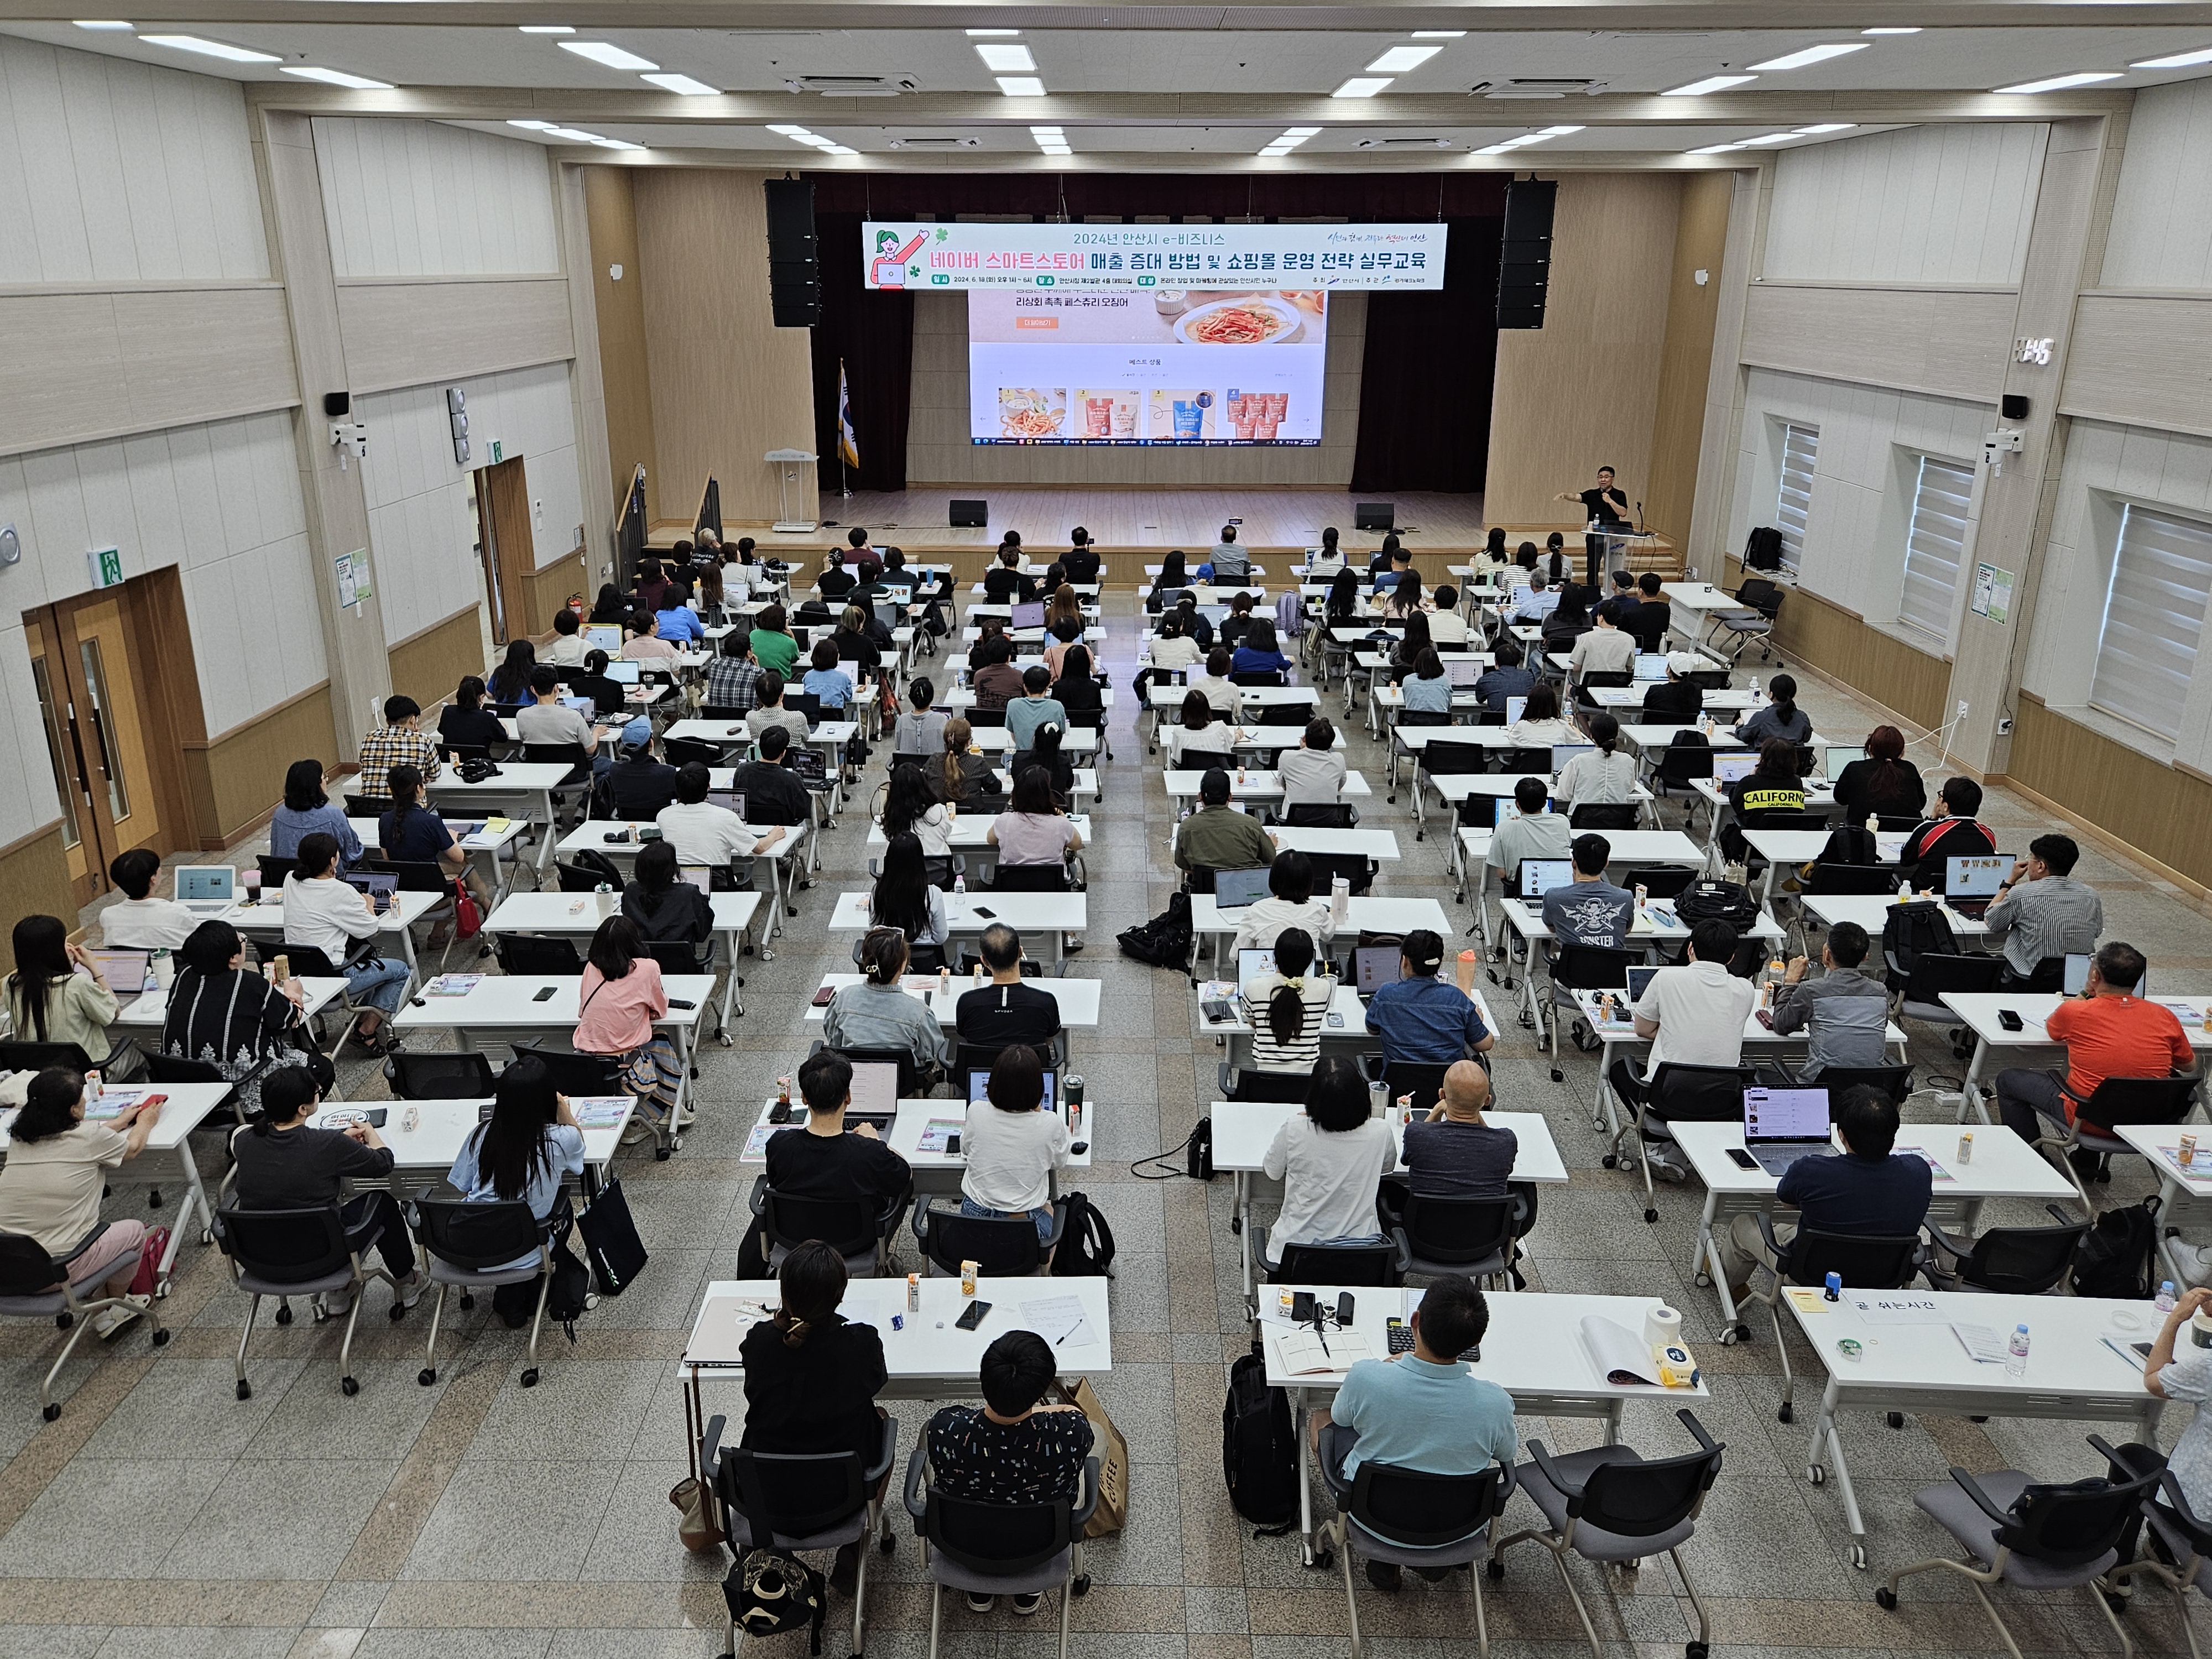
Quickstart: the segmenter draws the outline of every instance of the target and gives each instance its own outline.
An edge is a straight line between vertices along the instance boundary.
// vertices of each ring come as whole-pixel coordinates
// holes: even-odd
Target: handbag
[[[707,1501],[705,1484],[696,1478],[687,1477],[670,1490],[669,1499],[679,1510],[679,1539],[688,1552],[701,1553],[719,1548],[726,1540]]]
[[[617,1296],[634,1281],[649,1258],[635,1226],[619,1177],[612,1177],[590,1196],[578,1218],[577,1229],[601,1292]]]
[[[1079,1380],[1073,1390],[1061,1387],[1061,1400],[1080,1408],[1091,1425],[1100,1469],[1100,1490],[1095,1510],[1083,1529],[1083,1537],[1091,1540],[1121,1531],[1127,1524],[1129,1456],[1127,1438],[1111,1420],[1086,1378]]]
[[[171,1237],[171,1230],[166,1227],[154,1227],[147,1231],[143,1241],[137,1268],[128,1286],[129,1294],[150,1297],[155,1292],[159,1281],[161,1262],[167,1249]]]
[[[459,938],[467,939],[476,938],[483,927],[483,915],[475,900],[465,884],[458,880],[454,884],[455,929]]]

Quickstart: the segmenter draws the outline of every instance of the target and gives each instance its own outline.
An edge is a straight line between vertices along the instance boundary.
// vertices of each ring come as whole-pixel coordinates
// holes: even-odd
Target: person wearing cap
[[[1366,1012],[1367,1026],[1380,1038],[1385,1063],[1448,1064],[1490,1049],[1496,1040],[1484,1023],[1475,1000],[1455,983],[1438,977],[1445,954],[1442,939],[1433,930],[1418,929],[1406,934],[1401,945],[1401,978],[1378,988]]]
[[[1173,859],[1177,868],[1188,872],[1259,868],[1273,865],[1277,840],[1254,818],[1231,806],[1229,772],[1217,766],[1207,770],[1200,781],[1200,809],[1178,825],[1174,836]]]
[[[1676,651],[1668,654],[1668,680],[1649,688],[1643,702],[1644,718],[1650,723],[1692,723],[1703,711],[1703,689],[1687,677],[1711,665],[1696,653],[1689,651]]]
[[[649,742],[630,742],[626,732],[616,764],[606,773],[606,785],[616,817],[630,821],[650,821],[675,800],[678,769],[654,758]]]

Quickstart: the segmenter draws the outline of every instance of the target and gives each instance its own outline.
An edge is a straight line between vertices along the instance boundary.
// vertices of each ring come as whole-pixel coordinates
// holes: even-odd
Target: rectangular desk
[[[2157,1244],[2166,1275],[2179,1285],[2186,1283],[2172,1255],[2169,1229],[2177,1230],[2203,1221],[2203,1206],[2212,1203],[2212,1129],[2199,1122],[2172,1125],[2115,1125],[2112,1132],[2142,1154],[2160,1182]],[[2184,1132],[2196,1135],[2199,1144],[2189,1173],[2184,1173],[2168,1151],[2177,1153],[2179,1137]]]
[[[161,988],[150,988],[127,1000],[118,990],[119,1012],[110,1027],[131,1036],[148,1036],[156,1049],[167,1018],[168,992]],[[343,978],[297,976],[296,981],[302,987],[303,999],[301,1011],[303,1018],[312,1022],[346,993],[347,982]]]
[[[2064,1000],[2060,994],[2000,991],[1990,993],[1945,993],[1939,998],[1972,1032],[1977,1041],[1964,1082],[1957,1121],[1962,1122],[1970,1103],[1985,1124],[1990,1121],[1978,1089],[1992,1054],[2000,1049],[2043,1048],[2064,1050],[2046,1031],[2044,1022]],[[2200,1027],[2206,1004],[2203,998],[2152,998],[2173,1009],[2180,1021],[2185,1037],[2198,1054],[2212,1045]],[[2018,1032],[2006,1030],[1997,1017],[2002,1010],[2020,1015],[2023,1028]]]
[[[544,891],[507,896],[483,923],[487,933],[530,933],[588,939],[608,915],[618,913],[619,902],[603,913],[595,895]],[[714,1036],[726,1047],[731,1043],[726,1028],[733,1006],[739,1018],[744,1014],[737,969],[742,942],[756,920],[762,896],[757,892],[717,892],[709,895],[714,938],[720,943],[727,963]]]
[[[1024,984],[1048,993],[1058,1004],[1062,1027],[1072,1030],[1096,1030],[1100,1022],[1102,981],[1041,975],[1024,978]],[[988,979],[955,974],[943,979],[935,975],[908,975],[902,981],[905,989],[925,1000],[947,1031],[955,1030],[958,1000],[969,992],[987,988]],[[818,987],[836,990],[863,982],[863,975],[832,972],[823,975]],[[810,1002],[803,1018],[817,1024],[825,1018],[825,1008]],[[937,994],[942,981],[945,994],[940,1000]]]
[[[970,878],[987,881],[996,866],[998,850],[988,839],[994,827],[998,811],[972,805],[965,811],[957,811],[946,833],[951,853],[970,856]],[[864,844],[872,870],[887,849],[888,839],[879,821],[871,822]],[[1092,841],[1092,827],[1088,814],[1070,811],[1067,820],[1088,846]]]
[[[1229,775],[1231,801],[1280,802],[1285,792],[1279,770],[1238,766],[1221,768]],[[1197,799],[1207,769],[1172,767],[1164,773],[1164,788],[1171,802],[1178,803]],[[1348,769],[1340,788],[1340,800],[1371,799],[1372,790],[1362,771]]]
[[[1523,966],[1523,1003],[1540,1044],[1547,1043],[1547,1000],[1538,995],[1534,971],[1538,947],[1553,939],[1537,904],[1510,897],[1501,902],[1504,920],[1511,934],[1521,941]],[[1668,901],[1657,901],[1638,909],[1631,925],[1626,948],[1644,950],[1647,957],[1666,946],[1679,947],[1687,943],[1692,933]],[[1787,936],[1769,911],[1762,910],[1747,936],[1777,945]],[[1508,976],[1510,981],[1512,940],[1508,939]]]
[[[1321,1036],[1322,1053],[1351,1055],[1380,1051],[1381,1039],[1369,1029],[1355,984],[1340,981],[1334,988]],[[1227,1022],[1207,1020],[1200,1008],[1198,1012],[1200,1035],[1224,1040],[1225,1061],[1231,1072],[1251,1067],[1253,1027],[1238,1014]],[[1470,994],[1486,1030],[1496,1036],[1499,1029],[1479,988]],[[1203,992],[1203,986],[1194,996],[1194,1006]],[[1231,999],[1234,1011],[1242,997]],[[1448,983],[1455,982],[1448,973],[1443,975]]]
[[[512,844],[531,827],[527,819],[508,819],[505,828],[496,835],[483,830],[459,839],[459,847],[483,872],[488,890],[496,896],[505,892],[507,875],[502,866],[513,860],[504,856]],[[347,822],[366,850],[380,846],[380,823],[376,817],[349,817]]]
[[[386,1122],[377,1131],[394,1155],[391,1178],[380,1182],[348,1181],[349,1190],[386,1189],[403,1195],[433,1190],[445,1180],[491,1100],[482,1098],[365,1103],[387,1107]],[[605,1175],[616,1154],[622,1134],[635,1115],[635,1099],[624,1096],[627,1105],[621,1120],[611,1127],[583,1130],[586,1164]],[[311,1127],[343,1129],[363,1106],[335,1104],[313,1115]],[[409,1129],[405,1118],[411,1109],[416,1115],[415,1127]]]
[[[556,822],[554,802],[555,788],[568,780],[574,768],[556,763],[501,762],[499,774],[472,784],[462,780],[454,766],[441,767],[438,777],[426,783],[425,794],[430,802],[460,803],[471,817],[520,817],[529,823],[544,826],[537,866],[542,872],[551,855],[554,827]]]
[[[793,869],[793,855],[812,842],[808,826],[747,825],[748,833],[757,837],[774,828],[783,827],[787,832],[773,845],[748,855],[749,864],[766,866],[769,876],[770,926],[761,939],[763,962],[774,960],[768,941],[781,935],[783,921],[799,882],[799,872]],[[655,828],[651,821],[587,819],[559,841],[558,853],[572,862],[577,854],[586,850],[601,854],[620,867],[629,868],[647,842],[637,838],[641,831]],[[542,928],[516,927],[507,931],[548,931]],[[713,899],[741,895],[711,894]]]
[[[396,895],[393,907],[379,918],[378,939],[396,941],[411,971],[419,978],[421,972],[410,928],[434,908],[450,901],[451,890],[437,891],[401,890]],[[251,904],[239,902],[219,913],[219,917],[244,936],[282,948],[285,909],[279,898]],[[264,949],[264,957],[276,952]]]
[[[950,939],[976,939],[994,921],[1004,921],[1022,935],[1024,947],[1040,959],[1059,963],[1065,957],[1063,933],[1083,932],[1087,924],[1087,895],[1079,892],[985,892],[945,895]],[[826,926],[829,932],[865,931],[873,925],[867,909],[868,890],[847,890],[840,894]],[[1048,955],[1041,955],[1033,949],[1040,939],[1049,939]]]
[[[1848,921],[1867,931],[1878,952],[1887,913],[1895,902],[1893,896],[1800,894],[1799,901],[1804,909],[1830,928]],[[1982,918],[1965,916],[1945,905],[1942,913],[1954,934],[1962,938],[1984,938],[1990,930]]]
[[[1709,859],[1680,831],[1656,829],[1601,831],[1609,845],[1608,873],[1631,866],[1658,865],[1703,869]],[[1492,872],[1486,860],[1495,831],[1489,829],[1459,828],[1452,837],[1453,849],[1446,867],[1458,875],[1461,885],[1457,897],[1476,904],[1480,933],[1486,946],[1491,936],[1486,891]],[[1485,794],[1509,796],[1516,778],[1504,775],[1475,775],[1437,781],[1466,787],[1452,792],[1461,800]]]
[[[932,1120],[964,1121],[969,1104],[961,1098],[921,1097],[900,1099],[892,1127],[883,1138],[884,1143],[906,1160],[913,1172],[915,1190],[920,1202],[940,1196],[958,1200],[967,1162],[964,1152],[921,1150],[920,1141]],[[1073,1138],[1084,1143],[1085,1151],[1071,1153],[1066,1169],[1072,1173],[1091,1170],[1095,1156],[1097,1102],[1085,1101],[1082,1130]],[[795,1092],[788,1122],[773,1126],[775,1133],[803,1132],[807,1118],[806,1109]],[[750,1137],[738,1161],[757,1170],[765,1166],[765,1152],[754,1153]],[[754,1127],[771,1123],[776,1103],[773,1097],[762,1103]],[[1059,1171],[1054,1171],[1048,1186],[1054,1199],[1060,1197]],[[1055,1283],[1049,1278],[1036,1282]]]
[[[1345,951],[1350,950],[1350,940],[1360,932],[1405,933],[1425,927],[1447,940],[1452,936],[1452,927],[1440,902],[1427,898],[1368,896],[1349,896],[1346,925],[1334,937]],[[1212,893],[1192,895],[1192,924],[1194,938],[1212,940],[1214,963],[1219,966],[1225,941],[1233,938],[1242,926],[1243,913],[1240,908],[1223,912]]]
[[[1640,1333],[1647,1312],[1663,1304],[1663,1297],[1521,1292],[1489,1297],[1491,1322],[1482,1344],[1483,1358],[1469,1366],[1474,1375],[1502,1386],[1513,1398],[1516,1418],[1584,1418],[1603,1422],[1605,1443],[1617,1443],[1626,1405],[1635,1399],[1694,1403],[1711,1397],[1703,1382],[1690,1389],[1608,1382],[1598,1370],[1578,1334],[1581,1319],[1595,1315]],[[1278,1299],[1263,1294],[1260,1327],[1265,1348],[1267,1384],[1285,1389],[1291,1396],[1298,1455],[1303,1560],[1312,1565],[1316,1543],[1311,1504],[1308,1412],[1328,1406],[1344,1381],[1344,1370],[1294,1375],[1284,1368],[1279,1339],[1291,1328],[1278,1312]],[[1414,1290],[1350,1286],[1355,1300],[1353,1327],[1376,1358],[1388,1353],[1387,1318],[1409,1319],[1422,1293]],[[1334,1308],[1340,1286],[1299,1286]]]
[[[830,798],[830,817],[842,804],[844,748],[857,738],[860,728],[857,721],[823,720],[810,729],[807,745],[823,750],[829,775],[825,791]],[[744,723],[695,718],[675,720],[665,731],[666,737],[750,749],[753,741]]]

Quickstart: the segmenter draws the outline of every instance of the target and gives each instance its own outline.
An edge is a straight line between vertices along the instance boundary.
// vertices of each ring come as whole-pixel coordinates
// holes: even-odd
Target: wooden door
[[[58,789],[63,797],[64,843],[72,882],[82,902],[106,890],[107,864],[118,854],[143,845],[168,851],[148,712],[157,687],[132,649],[132,623],[125,589],[114,588],[41,610],[32,617],[33,664]]]
[[[503,646],[513,638],[529,636],[542,630],[528,612],[532,582],[536,569],[532,511],[523,458],[517,458],[477,470],[475,477],[478,518],[495,644]]]

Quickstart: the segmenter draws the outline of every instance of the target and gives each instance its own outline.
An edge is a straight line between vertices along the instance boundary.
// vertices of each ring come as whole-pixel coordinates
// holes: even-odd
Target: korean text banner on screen
[[[868,289],[1138,289],[1274,283],[1314,289],[1433,289],[1443,287],[1447,229],[1443,224],[1152,225],[991,224],[870,222],[863,225],[864,276]]]

